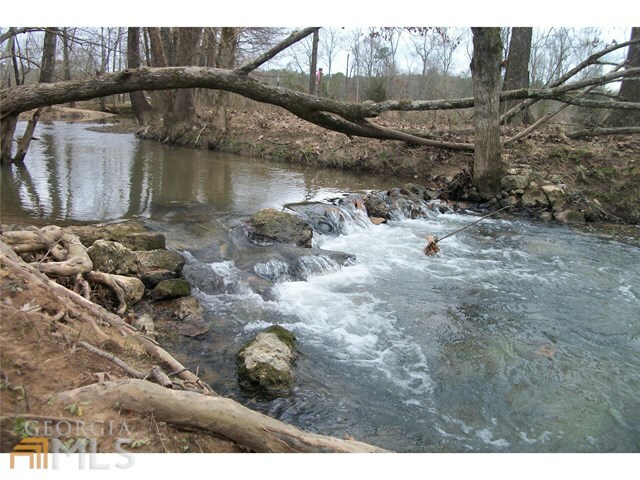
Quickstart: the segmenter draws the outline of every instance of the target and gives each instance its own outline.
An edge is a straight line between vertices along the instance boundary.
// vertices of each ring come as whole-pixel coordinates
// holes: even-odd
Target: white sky
[[[320,0],[314,2],[274,0],[243,0],[216,2],[197,0],[181,0],[174,2],[148,4],[129,0],[108,0],[108,7],[91,8],[86,1],[68,0],[61,3],[48,0],[31,0],[28,8],[14,2],[3,5],[0,23],[3,27],[44,25],[69,26],[269,26],[294,27],[318,26],[329,27],[408,26],[541,26],[600,27],[605,33],[603,40],[607,42],[614,38],[619,42],[628,39],[629,23],[640,19],[640,1],[615,0],[615,8],[595,7],[586,3],[580,8],[573,2],[553,0],[536,0],[529,2],[498,0],[485,1],[461,0],[439,2],[398,0],[387,2],[374,1]],[[468,70],[469,58],[464,44],[456,50],[454,73]],[[346,70],[346,52],[341,52],[332,67],[333,73]],[[286,61],[270,63],[273,67],[284,66]],[[406,65],[406,60],[400,57],[399,62]]]
[[[181,0],[174,2],[136,2],[129,0],[110,0],[104,3],[75,0],[56,2],[49,0],[30,0],[27,4],[18,2],[3,2],[1,24],[5,26],[13,25],[102,26],[280,26],[290,27],[312,25],[321,26],[465,26],[612,26],[623,25],[640,19],[640,1],[618,0],[607,6],[584,1],[579,7],[576,2],[553,0],[536,0],[529,2],[519,2],[515,0],[456,0],[452,2],[420,0],[395,0],[391,2],[374,1],[320,0],[314,2],[274,0],[242,0],[219,2],[210,2],[199,0]]]

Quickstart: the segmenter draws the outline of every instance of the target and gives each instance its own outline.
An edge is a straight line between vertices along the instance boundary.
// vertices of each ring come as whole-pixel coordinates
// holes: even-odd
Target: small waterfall
[[[297,281],[306,280],[311,276],[326,273],[338,271],[344,266],[353,265],[356,263],[355,257],[337,252],[327,252],[326,254],[320,253],[299,256],[288,261],[272,258],[266,262],[256,263],[253,267],[254,273],[273,282]]]

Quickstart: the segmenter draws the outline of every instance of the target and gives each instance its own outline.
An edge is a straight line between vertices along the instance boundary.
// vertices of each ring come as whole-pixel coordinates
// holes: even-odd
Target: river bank
[[[394,451],[635,451],[638,423],[634,385],[637,380],[637,323],[638,273],[628,267],[637,257],[637,242],[628,240],[626,230],[608,230],[604,224],[590,222],[577,228],[515,216],[496,216],[443,241],[439,255],[424,256],[427,235],[441,238],[469,224],[480,202],[441,200],[439,191],[423,182],[284,163],[136,140],[132,135],[93,132],[97,125],[43,124],[29,162],[3,171],[3,223],[74,224],[138,219],[154,231],[166,234],[167,244],[185,256],[185,274],[204,310],[205,326],[160,336],[161,343],[222,395],[289,424],[342,438],[345,434]],[[299,351],[295,367],[296,382],[290,396],[273,400],[256,398],[238,383],[236,353],[257,333],[277,323],[295,334]],[[315,229],[310,248],[307,234],[296,245],[265,245],[281,235],[269,230],[246,233],[244,225],[258,210],[284,208],[305,216]],[[506,179],[507,196],[484,208],[495,209],[510,196],[523,200],[517,182],[539,183],[522,164]],[[544,177],[542,195],[565,193],[559,178]],[[143,357],[125,357],[142,371],[150,366]],[[39,335],[49,335],[52,315],[46,314]],[[20,374],[12,370],[6,386],[19,387]],[[413,199],[429,199],[421,217]],[[376,213],[375,220],[364,218],[362,207]],[[169,307],[165,324],[177,326]],[[95,373],[116,371],[105,364]]]
[[[448,200],[468,200],[472,154],[433,148],[412,146],[397,142],[350,137],[309,124],[284,111],[262,113],[254,112],[230,112],[226,135],[217,147],[218,151],[292,164],[385,175],[397,179],[396,184],[403,184],[410,181],[445,192]],[[564,135],[561,126],[554,126],[534,133],[504,149],[503,157],[511,166],[526,165],[538,177],[566,185],[571,195],[593,204],[597,214],[586,213],[587,221],[634,224],[640,223],[640,139],[638,135],[620,136],[605,136],[571,140]],[[431,130],[444,140],[470,142],[472,130],[432,126]],[[105,131],[128,133],[139,131],[132,119],[125,119],[104,127]],[[396,128],[404,124],[407,128],[416,127],[411,121],[396,117],[387,120],[381,119],[381,125]],[[429,130],[424,124],[419,127]]]

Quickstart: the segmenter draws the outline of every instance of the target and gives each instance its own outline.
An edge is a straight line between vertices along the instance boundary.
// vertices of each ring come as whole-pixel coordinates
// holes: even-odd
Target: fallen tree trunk
[[[269,452],[346,453],[385,452],[385,450],[359,441],[345,440],[304,431],[249,409],[228,398],[206,396],[193,392],[171,390],[145,380],[125,379],[90,385],[58,394],[57,399],[65,404],[83,402],[99,403],[111,407],[117,401],[121,407],[143,413],[152,412],[155,419],[179,426],[201,429],[232,440],[256,452]]]
[[[594,127],[573,131],[566,134],[568,138],[574,139],[579,138],[589,137],[605,135],[624,135],[635,134],[640,133],[640,127],[613,127],[609,128],[601,127]]]
[[[469,150],[469,145],[444,142],[434,145],[421,137],[372,125],[365,120],[376,117],[385,112],[394,111],[427,111],[474,107],[474,98],[428,101],[388,101],[376,103],[357,103],[343,102],[269,85],[247,75],[242,68],[236,71],[209,67],[186,66],[180,67],[146,68],[130,69],[86,80],[21,86],[0,90],[0,114],[3,125],[21,112],[44,106],[83,100],[142,90],[147,91],[192,88],[206,88],[232,92],[260,102],[280,106],[298,117],[320,126],[351,135],[386,140],[398,140],[417,145],[429,145],[448,149]],[[499,96],[500,101],[524,99],[553,99],[563,102],[586,104],[603,108],[640,108],[640,104],[619,102],[602,102],[579,100],[567,94],[594,85],[601,85],[640,74],[640,68],[631,68],[620,72],[614,72],[550,88],[540,89],[524,89],[502,92]],[[5,128],[3,132],[3,141],[8,141],[10,131]]]

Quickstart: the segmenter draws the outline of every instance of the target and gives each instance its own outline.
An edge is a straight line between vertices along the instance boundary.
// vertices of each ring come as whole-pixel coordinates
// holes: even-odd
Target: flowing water
[[[428,258],[421,252],[426,234],[442,236],[472,221],[469,215],[431,211],[425,219],[411,220],[401,216],[386,225],[374,226],[361,216],[351,215],[338,236],[315,234],[316,248],[354,254],[357,260],[342,268],[328,254],[303,257],[293,275],[284,260],[239,248],[231,238],[239,221],[259,209],[302,200],[328,200],[349,192],[394,187],[392,180],[268,163],[253,159],[168,147],[122,135],[90,132],[83,124],[40,125],[26,166],[2,171],[2,222],[58,223],[139,218],[166,234],[169,245],[186,253],[186,270],[207,313],[211,331],[201,339],[176,338],[169,345],[221,393],[232,396],[247,405],[311,431],[338,436],[346,434],[396,451],[595,452],[639,452],[640,448],[640,234],[637,229],[577,229],[521,220],[489,219],[442,242],[440,255]],[[235,353],[254,333],[276,322],[294,331],[301,352],[296,364],[297,386],[291,397],[265,401],[240,390],[235,379]],[[276,282],[268,292],[257,290],[247,276],[247,270]],[[221,278],[223,285],[212,288],[208,279]]]

